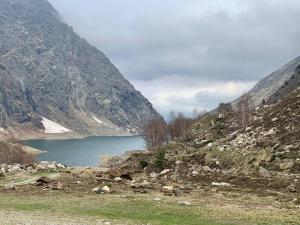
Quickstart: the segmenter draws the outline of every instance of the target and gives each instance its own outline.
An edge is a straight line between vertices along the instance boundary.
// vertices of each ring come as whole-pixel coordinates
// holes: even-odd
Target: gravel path
[[[119,223],[111,222],[107,220],[101,220],[96,218],[84,217],[80,217],[65,215],[59,215],[53,214],[46,212],[35,212],[13,211],[0,211],[0,221],[1,225],[125,225],[128,223]]]

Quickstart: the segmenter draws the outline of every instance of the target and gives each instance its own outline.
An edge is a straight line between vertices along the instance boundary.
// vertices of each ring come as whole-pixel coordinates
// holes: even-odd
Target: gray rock
[[[262,167],[259,167],[259,174],[264,177],[270,177],[271,176],[270,172],[266,169]]]
[[[184,206],[191,206],[192,205],[191,202],[187,201],[178,201],[178,204]]]
[[[48,1],[34,0],[0,0],[0,7],[1,22],[0,27],[0,53],[1,57],[0,62],[0,127],[6,126],[13,127],[25,124],[37,130],[45,128],[41,122],[42,116],[55,122],[75,132],[82,134],[99,134],[115,132],[138,132],[148,120],[162,118],[154,109],[149,101],[126,80],[119,71],[102,52],[98,50],[76,34],[71,27],[64,23],[61,18]]]

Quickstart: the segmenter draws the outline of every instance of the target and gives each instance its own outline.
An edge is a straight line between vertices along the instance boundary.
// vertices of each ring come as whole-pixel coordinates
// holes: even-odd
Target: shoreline
[[[24,141],[39,140],[68,140],[83,139],[93,137],[127,137],[142,136],[144,135],[139,134],[135,134],[126,133],[122,134],[104,134],[86,135],[82,135],[78,134],[72,135],[52,134],[47,134],[43,136],[36,135],[29,137],[21,138],[17,139],[22,142]]]

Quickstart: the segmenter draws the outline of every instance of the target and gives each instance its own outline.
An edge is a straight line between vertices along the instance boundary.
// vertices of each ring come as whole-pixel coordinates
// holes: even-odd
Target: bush
[[[164,166],[166,154],[166,150],[164,149],[157,149],[155,155],[155,166],[158,167],[162,169]]]
[[[149,165],[148,161],[147,161],[144,159],[143,158],[140,162],[141,167],[144,168],[148,166]]]
[[[21,164],[29,164],[34,162],[35,160],[35,155],[29,153],[23,150],[22,146],[19,144],[0,141],[0,163],[12,164],[16,163]]]

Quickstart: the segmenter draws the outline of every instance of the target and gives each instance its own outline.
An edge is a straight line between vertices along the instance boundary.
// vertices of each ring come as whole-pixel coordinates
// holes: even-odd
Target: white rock
[[[203,166],[202,169],[206,172],[211,172],[212,171],[210,167],[208,166]]]
[[[65,165],[61,164],[57,164],[58,169],[59,168],[63,168],[61,169],[65,168]]]
[[[122,181],[122,178],[118,177],[116,177],[115,176],[114,181],[118,182]]]
[[[187,206],[191,206],[191,202],[187,201],[178,201],[179,206],[180,205]]]
[[[208,147],[212,147],[212,143],[208,143],[207,145]]]
[[[151,184],[146,180],[143,180],[141,184],[143,185],[141,186],[145,186],[143,187],[148,186]]]
[[[245,130],[246,132],[252,129],[251,127],[247,127]]]
[[[16,165],[10,166],[12,167],[7,170],[10,172],[14,172],[21,171],[21,166],[18,164],[14,164]]]
[[[174,163],[177,165],[178,165],[182,162],[178,160]]]
[[[15,190],[13,189],[15,189],[15,185],[12,183],[5,185],[5,189]]]
[[[100,187],[95,187],[97,188],[93,188],[92,191],[92,192],[97,193],[101,192],[100,191]]]
[[[162,189],[166,191],[173,191],[174,187],[173,189],[173,186],[163,186]]]
[[[230,187],[231,185],[231,184],[223,182],[220,183],[216,182],[212,182],[212,186],[226,187]]]
[[[276,132],[275,128],[271,128],[266,134],[267,136],[275,134]]]
[[[160,202],[162,201],[161,198],[157,198],[159,197],[153,199],[155,200],[153,201]]]
[[[53,164],[51,164],[46,167],[49,169],[56,169],[57,167]]]
[[[150,177],[153,178],[157,178],[158,174],[154,172],[152,172],[151,174],[150,172]]]
[[[278,118],[276,116],[274,119],[273,117],[271,121],[274,122],[278,120]]]
[[[199,173],[197,171],[193,171],[192,174],[193,176],[197,176]]]
[[[109,193],[110,192],[110,188],[109,187],[105,185],[101,190],[103,193]]]
[[[166,169],[162,171],[161,170],[160,175],[164,175],[170,172],[170,170],[168,169]]]

